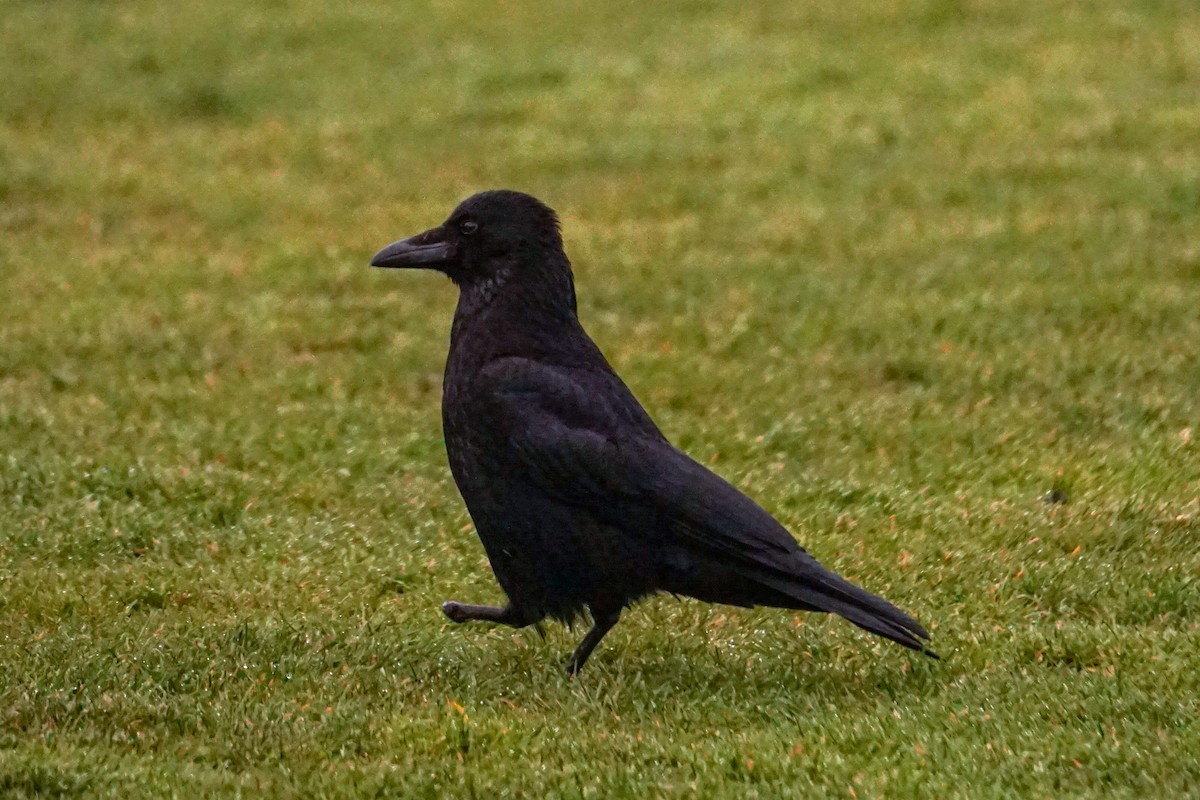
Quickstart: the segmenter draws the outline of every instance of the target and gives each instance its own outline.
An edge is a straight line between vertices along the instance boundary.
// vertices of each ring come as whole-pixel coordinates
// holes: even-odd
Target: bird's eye
[[[478,229],[478,224],[470,219],[461,223],[459,227],[462,234],[470,236]]]

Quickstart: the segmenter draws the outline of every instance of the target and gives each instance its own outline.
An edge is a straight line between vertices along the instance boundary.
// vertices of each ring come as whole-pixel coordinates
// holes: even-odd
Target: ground
[[[1182,796],[1200,791],[1200,383],[1200,10],[1186,2],[1103,2],[593,3],[181,3],[12,0],[0,18],[0,793],[6,797],[973,797]],[[376,248],[439,222],[464,195],[493,186],[527,190],[561,211],[585,325],[669,436],[773,511],[819,559],[925,621],[944,660],[928,661],[831,618],[656,598],[629,612],[576,681],[560,669],[582,630],[513,631],[449,624],[440,602],[501,600],[444,461],[438,390],[455,290],[437,275],[369,270]]]

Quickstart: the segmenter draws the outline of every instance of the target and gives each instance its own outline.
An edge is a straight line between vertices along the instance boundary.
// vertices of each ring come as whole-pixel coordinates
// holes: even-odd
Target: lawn
[[[1004,3],[993,0],[713,3],[358,2],[170,3],[8,0],[0,11],[0,797],[1141,798],[1200,794],[1200,8],[1185,2]],[[377,247],[440,222],[461,197],[492,186],[525,189],[559,210],[576,272],[582,321],[669,436],[773,511],[819,559],[925,621],[943,661],[922,658],[833,618],[655,598],[630,611],[575,681],[561,669],[582,630],[515,631],[449,624],[439,603],[502,599],[446,467],[438,398],[455,289],[438,275],[369,270]]]

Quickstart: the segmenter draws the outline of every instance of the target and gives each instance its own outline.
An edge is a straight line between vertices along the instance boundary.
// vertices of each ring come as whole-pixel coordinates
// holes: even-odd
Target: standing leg
[[[593,626],[576,649],[568,662],[567,669],[572,676],[577,674],[601,640],[618,621],[620,614],[620,609],[602,611],[594,607],[589,606],[594,622]]]
[[[453,601],[448,601],[442,604],[442,612],[454,622],[461,623],[471,620],[494,622],[520,628],[536,623],[540,618],[514,607],[511,602],[504,607],[486,606],[463,604]]]

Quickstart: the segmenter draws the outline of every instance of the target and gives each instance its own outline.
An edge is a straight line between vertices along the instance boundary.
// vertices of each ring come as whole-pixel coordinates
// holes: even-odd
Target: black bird
[[[481,192],[462,202],[442,225],[388,246],[372,257],[373,267],[436,269],[446,274],[459,288],[443,388],[443,425],[450,468],[508,602],[503,608],[446,601],[442,610],[452,621],[484,620],[522,628],[550,617],[570,623],[588,609],[594,624],[567,663],[570,673],[577,672],[626,607],[645,596],[661,591],[745,607],[760,605],[835,613],[866,630],[934,657],[923,641],[929,635],[911,616],[819,565],[770,514],[738,490],[670,444],[583,329],[577,317],[574,283],[555,212],[533,197],[511,190]]]

